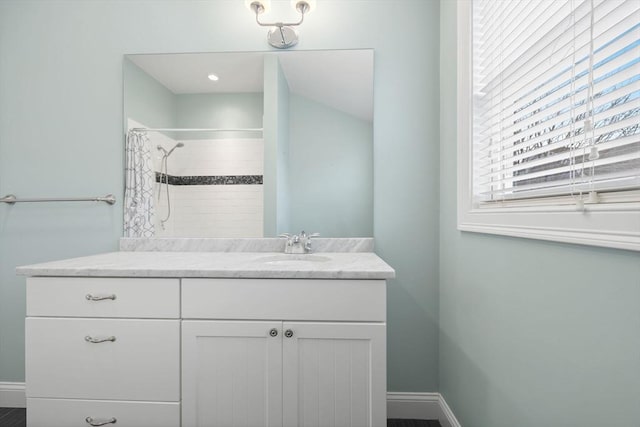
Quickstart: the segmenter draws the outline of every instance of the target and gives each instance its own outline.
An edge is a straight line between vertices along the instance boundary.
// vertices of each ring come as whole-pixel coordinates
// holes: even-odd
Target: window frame
[[[622,249],[640,251],[640,190],[625,191],[618,193],[603,193],[598,195],[599,203],[585,202],[583,209],[578,209],[574,200],[570,196],[548,197],[500,202],[495,202],[495,207],[481,207],[473,202],[473,157],[472,146],[473,142],[472,63],[472,0],[457,0],[457,10],[457,157],[457,226],[461,231],[493,234]]]

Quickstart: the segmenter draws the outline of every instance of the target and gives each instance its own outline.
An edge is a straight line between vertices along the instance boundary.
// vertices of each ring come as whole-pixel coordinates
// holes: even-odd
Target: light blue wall
[[[290,172],[291,168],[289,156],[290,147],[289,124],[290,102],[290,96],[289,85],[278,59],[273,62],[276,67],[277,85],[276,121],[277,131],[277,195],[276,200],[277,210],[276,233],[273,237],[283,233],[291,233],[292,229],[290,224],[291,208]]]
[[[319,232],[323,236],[362,237],[373,236],[373,124],[300,96],[292,94],[290,98],[290,144],[289,163],[292,175],[297,179],[290,181],[291,207],[291,231]]]
[[[640,425],[640,253],[628,252],[456,231],[456,35],[455,2],[443,0],[441,4],[441,108],[440,325],[440,391],[464,427],[527,427],[532,426],[631,427]]]
[[[278,58],[274,55],[267,55],[264,59],[264,168],[263,181],[264,203],[264,237],[275,237],[283,233],[290,233],[290,204],[289,169],[289,87]]]
[[[230,93],[228,94],[180,94],[175,96],[176,122],[176,127],[181,128],[261,128],[263,116],[263,93]],[[183,132],[178,137],[183,139],[220,138],[232,137],[261,138],[262,134],[254,132],[232,132],[217,133]]]
[[[278,160],[281,156],[279,154],[278,139],[280,130],[278,120],[279,111],[281,107],[280,92],[279,87],[282,75],[282,71],[276,56],[265,56],[264,61],[264,111],[263,128],[264,150],[263,197],[264,221],[263,228],[265,237],[273,237],[278,235],[278,200],[277,195],[279,191],[278,184]]]
[[[124,106],[125,112],[124,117],[132,119],[145,126],[153,128],[169,128],[176,127],[176,96],[164,86],[154,79],[132,62],[125,58],[123,62],[124,88]],[[127,123],[124,123],[124,130],[127,131]]]
[[[0,382],[24,379],[23,359],[24,279],[13,274],[17,265],[116,250],[122,227],[123,158],[122,64],[124,54],[141,53],[268,50],[266,34],[239,0],[192,1],[47,1],[1,0],[0,6],[0,194],[13,193],[24,196],[76,196],[115,193],[120,201],[114,206],[99,204],[0,205]],[[397,270],[397,279],[388,282],[388,385],[394,391],[437,391],[438,215],[438,101],[439,3],[435,0],[380,0],[370,3],[362,1],[323,0],[300,28],[301,37],[296,49],[330,49],[373,48],[375,52],[374,199],[374,234],[378,253]],[[273,2],[273,15],[289,14],[290,2]],[[401,23],[402,29],[385,31],[380,22]],[[327,26],[341,30],[327,32]]]
[[[133,119],[149,127],[162,128],[261,128],[263,113],[263,93],[179,94],[174,94],[168,89],[128,59],[123,60],[124,88],[124,117]],[[227,137],[261,137],[261,133],[251,132],[227,132],[223,133],[203,132],[183,132],[172,135],[181,139],[193,139]]]

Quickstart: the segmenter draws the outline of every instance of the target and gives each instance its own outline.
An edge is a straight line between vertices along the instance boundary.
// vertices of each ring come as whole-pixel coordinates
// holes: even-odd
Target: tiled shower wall
[[[164,135],[150,136],[152,152],[156,171],[160,171],[161,152],[156,149],[158,144],[169,150],[179,141],[184,142],[184,147],[176,148],[168,159],[169,195],[171,202],[171,215],[162,228],[161,219],[166,217],[168,210],[166,188],[162,184],[160,200],[156,204],[156,237],[263,237],[263,140],[256,138],[228,138],[220,139],[174,140]]]

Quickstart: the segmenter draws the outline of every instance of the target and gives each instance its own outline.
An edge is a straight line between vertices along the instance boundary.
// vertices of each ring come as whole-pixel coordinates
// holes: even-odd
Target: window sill
[[[582,211],[569,211],[566,206],[563,210],[543,211],[539,208],[493,209],[489,212],[482,209],[471,210],[459,218],[458,229],[462,231],[502,235],[506,236],[537,239],[569,243],[604,247],[636,251],[640,251],[640,210],[629,208],[629,210],[606,210],[602,207],[597,211],[587,207]]]

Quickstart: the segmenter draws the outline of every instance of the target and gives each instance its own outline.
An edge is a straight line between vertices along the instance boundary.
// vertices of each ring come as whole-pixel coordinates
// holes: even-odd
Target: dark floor
[[[26,427],[26,410],[22,408],[0,408],[0,427]]]
[[[26,427],[26,410],[21,408],[0,408],[0,427]],[[397,419],[389,419],[386,427],[441,427],[440,422],[433,420],[419,420]]]
[[[387,427],[442,427],[438,420],[422,420],[400,419],[388,419],[387,423]]]

